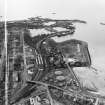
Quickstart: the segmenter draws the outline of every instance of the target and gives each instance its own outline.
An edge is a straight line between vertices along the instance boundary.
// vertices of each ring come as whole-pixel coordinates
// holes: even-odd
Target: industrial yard
[[[7,29],[7,33],[5,34],[4,22],[1,22],[0,29],[0,94],[0,105],[4,105],[8,102],[8,105],[105,105],[105,95],[101,94],[98,85],[94,84],[93,74],[96,68],[92,67],[92,62],[89,50],[88,49],[88,42],[81,40],[71,38],[72,37],[75,32],[76,28],[73,23],[77,23],[86,24],[86,21],[78,20],[61,20],[45,18],[35,17],[37,18],[31,18],[26,20],[14,21],[8,21],[6,29]],[[67,41],[58,42],[53,39],[56,37],[60,38],[68,36],[71,37]],[[90,73],[90,79],[86,78],[88,73]],[[102,79],[101,81],[103,84],[104,82]],[[99,83],[98,79],[97,80]]]

